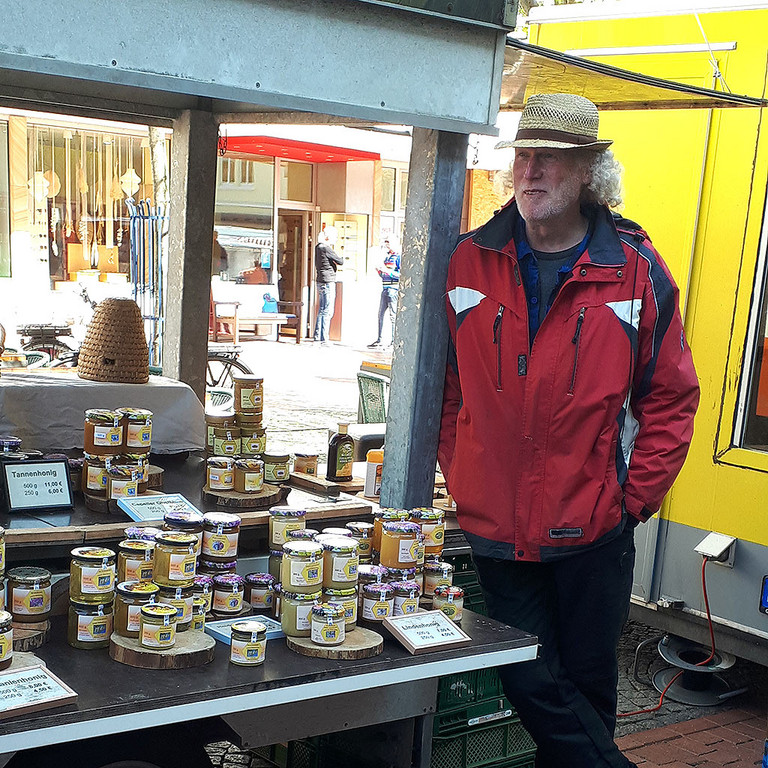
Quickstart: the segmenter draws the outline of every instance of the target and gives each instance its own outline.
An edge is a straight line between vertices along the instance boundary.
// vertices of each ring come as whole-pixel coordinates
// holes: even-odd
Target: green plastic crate
[[[503,694],[501,683],[496,668],[486,668],[441,677],[438,686],[437,711],[438,713],[464,707],[486,701],[500,698]]]
[[[433,734],[437,736],[443,736],[455,734],[465,731],[469,728],[510,720],[517,717],[515,712],[505,696],[501,696],[474,704],[445,712],[436,712],[433,723]]]
[[[469,728],[465,733],[449,736],[433,736],[431,768],[472,768],[508,766],[522,766],[535,755],[535,743],[517,718],[500,724],[484,727]]]

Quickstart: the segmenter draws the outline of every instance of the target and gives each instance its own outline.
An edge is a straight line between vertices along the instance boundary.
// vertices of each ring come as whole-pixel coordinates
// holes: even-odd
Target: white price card
[[[456,647],[471,644],[471,638],[460,627],[441,611],[438,610],[385,618],[382,623],[390,632],[410,653],[415,654],[441,649],[445,647]]]
[[[66,508],[72,508],[73,502],[67,460],[50,460],[33,462],[3,462],[5,498],[9,512],[18,511]]]
[[[77,693],[60,680],[44,666],[34,666],[16,670],[12,668],[0,673],[0,718],[62,705],[74,701],[77,697]]]
[[[117,500],[118,506],[133,520],[138,522],[153,521],[162,521],[167,512],[189,511],[200,513],[198,509],[181,494],[154,494],[150,496],[137,498],[121,498]]]

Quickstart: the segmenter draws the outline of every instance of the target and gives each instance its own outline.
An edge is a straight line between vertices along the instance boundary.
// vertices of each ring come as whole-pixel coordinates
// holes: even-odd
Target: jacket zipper
[[[586,311],[586,307],[582,307],[579,312],[575,333],[572,339],[572,344],[574,344],[574,354],[572,371],[568,395],[573,395],[574,391],[580,341],[580,337]]]
[[[502,391],[502,367],[501,344],[501,326],[504,309],[504,305],[500,304],[493,325],[493,342],[497,349],[497,391]]]

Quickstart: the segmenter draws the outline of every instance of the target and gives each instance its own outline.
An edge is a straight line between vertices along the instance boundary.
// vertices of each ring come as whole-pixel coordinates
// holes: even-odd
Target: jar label
[[[305,631],[310,629],[311,619],[311,610],[314,604],[315,603],[309,602],[305,605],[297,605],[296,610],[296,627],[298,631]]]
[[[193,597],[178,599],[172,599],[161,597],[157,598],[159,603],[167,604],[173,606],[177,611],[175,619],[176,622],[183,624],[191,621],[193,606]]]
[[[215,533],[203,531],[202,552],[205,555],[210,555],[219,557],[228,555],[234,558],[237,553],[239,532],[231,533]]]
[[[169,559],[169,565],[168,580],[173,581],[188,581],[195,577],[196,563],[196,558],[194,552],[183,554],[170,554]]]
[[[291,531],[304,529],[305,525],[304,521],[292,520],[284,521],[274,517],[271,519],[272,529],[271,543],[276,548],[282,547],[289,539],[289,534]]]
[[[141,645],[151,648],[165,648],[174,646],[176,630],[175,623],[168,626],[158,626],[147,624],[145,621],[141,626]]]
[[[437,574],[433,575],[427,574],[424,579],[424,589],[425,595],[433,595],[436,587],[445,585],[450,587],[452,584],[452,578]]]
[[[4,633],[0,633],[0,662],[5,661],[12,656],[13,650],[13,633],[12,629]]]
[[[112,621],[113,617],[111,613],[106,615],[86,616],[78,615],[77,632],[77,640],[83,642],[101,642],[109,638],[112,633]]]
[[[5,546],[5,540],[4,535],[0,540],[0,573],[5,573],[5,553],[6,555]]]
[[[87,479],[86,484],[88,489],[93,490],[104,490],[107,485],[107,476],[105,468],[101,467],[93,467],[88,464],[87,471]]]
[[[144,424],[133,424],[129,423],[127,427],[127,446],[145,448],[150,447],[151,443],[152,429],[151,420]]]
[[[416,557],[416,561],[417,565],[423,565],[425,560],[425,545],[422,536],[422,540],[417,540],[416,545],[415,551]]]
[[[232,489],[234,484],[234,476],[232,470],[228,470],[208,469],[208,483],[210,488],[213,489],[223,490]]]
[[[344,555],[333,555],[332,558],[331,580],[335,582],[356,582],[357,579],[359,559],[357,555],[350,556]]]
[[[287,464],[265,464],[265,479],[268,481],[282,481],[288,479],[289,473]]]
[[[115,579],[115,565],[103,568],[97,567],[81,567],[80,591],[85,594],[100,594],[113,591]]]
[[[129,605],[127,608],[127,631],[140,631],[140,625],[141,605]]]
[[[20,615],[37,615],[46,613],[50,611],[51,603],[51,586],[40,589],[27,589],[20,587],[13,587],[12,606],[12,613]]]
[[[265,660],[266,641],[245,641],[232,638],[231,645],[230,660],[234,663],[249,665],[255,665],[260,664]]]
[[[246,492],[256,492],[262,489],[264,479],[263,472],[246,472],[244,475],[244,487]]]
[[[112,479],[110,486],[110,499],[117,499],[127,497],[136,497],[138,494],[138,479],[134,479],[118,480]]]
[[[123,430],[121,426],[114,427],[100,426],[94,426],[93,435],[93,444],[96,446],[118,446],[122,443],[123,435]]]
[[[342,603],[344,607],[345,611],[345,623],[349,624],[356,622],[357,616],[357,599],[353,598]]]
[[[326,623],[325,621],[315,620],[312,622],[311,635],[312,642],[321,645],[335,645],[343,642],[345,635],[344,623]]]
[[[200,631],[204,631],[205,623],[205,614],[197,614],[193,616],[191,625],[191,629]]]
[[[137,559],[125,558],[125,581],[151,581],[153,574],[153,563],[151,559]]]
[[[213,594],[212,608],[214,612],[229,613],[239,613],[242,609],[243,594],[241,591],[233,592],[226,592],[215,590]]]
[[[214,454],[222,456],[234,456],[240,453],[240,439],[230,439],[214,438]]]
[[[371,552],[372,540],[369,538],[361,538],[357,539],[358,543],[358,551],[360,556],[368,556]]]
[[[259,435],[253,434],[253,435],[241,437],[242,449],[243,454],[251,455],[262,454],[264,453],[266,446],[266,434]]]
[[[440,610],[450,618],[456,621],[460,619],[462,611],[460,606],[456,603],[452,601],[447,601],[440,606]]]
[[[362,614],[363,618],[376,621],[380,621],[392,614],[392,601],[379,601],[367,598],[363,599],[363,610]]]
[[[416,614],[418,607],[418,598],[410,598],[394,596],[393,616]]]
[[[271,589],[256,589],[252,587],[250,591],[250,604],[253,608],[262,609],[272,608],[274,591]]]
[[[206,613],[211,610],[212,598],[212,594],[209,590],[201,593],[195,593],[195,597],[201,597],[205,600],[205,604],[204,608]]]
[[[242,387],[240,390],[240,405],[241,409],[259,409],[263,403],[263,392],[262,388],[250,388]]]
[[[443,545],[444,541],[444,524],[440,523],[438,524],[423,524],[421,527],[422,532],[425,537],[425,546],[430,547],[439,547]]]
[[[336,461],[336,470],[335,477],[341,477],[352,478],[353,461],[354,453],[354,446],[351,441],[342,443],[338,449]]]
[[[418,553],[419,543],[416,539],[402,538],[398,542],[398,558],[399,562],[404,563],[412,562],[413,563],[417,562],[418,558]]]
[[[289,560],[290,564],[289,579],[289,586],[294,587],[301,587],[319,585],[322,581],[323,576],[322,571],[322,561],[319,560],[308,563],[300,560]]]

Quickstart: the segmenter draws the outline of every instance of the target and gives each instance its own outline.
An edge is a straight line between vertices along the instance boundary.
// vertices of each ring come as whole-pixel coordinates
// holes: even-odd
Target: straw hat
[[[85,338],[79,353],[77,371],[80,378],[97,381],[143,384],[149,381],[149,356],[140,309],[132,299],[108,298],[99,303],[94,312],[93,318],[87,329]]]
[[[599,116],[596,105],[585,97],[573,94],[557,93],[553,94],[536,94],[529,97],[522,112],[517,134],[515,140],[498,142],[496,149],[510,147],[570,149],[575,148],[606,149],[613,141],[598,139]]]

